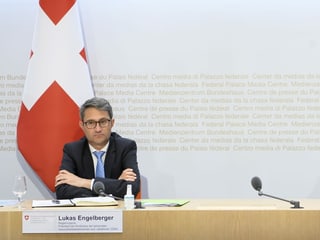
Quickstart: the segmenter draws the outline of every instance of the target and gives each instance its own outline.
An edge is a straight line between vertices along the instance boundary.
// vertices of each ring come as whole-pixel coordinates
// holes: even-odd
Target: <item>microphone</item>
[[[93,185],[93,189],[96,194],[98,194],[98,195],[103,197],[108,196],[105,192],[105,187],[103,183],[99,181],[95,181]]]
[[[253,177],[251,181],[251,183],[253,187],[256,191],[260,192],[260,191],[262,188],[262,183],[259,177]]]
[[[288,200],[281,198],[277,197],[267,194],[266,194],[261,191],[262,187],[262,183],[260,178],[256,176],[251,179],[251,184],[256,191],[258,191],[258,195],[261,196],[265,196],[280,200],[288,202],[293,205],[291,208],[304,208],[300,206],[300,202],[298,201]]]
[[[104,184],[100,181],[95,181],[93,185],[93,189],[95,193],[99,195],[99,196],[106,197],[106,196],[114,198],[116,200],[123,200],[123,198],[118,197],[111,194],[109,194],[105,193],[105,188]]]
[[[105,188],[104,184],[100,181],[95,181],[93,185],[93,189],[95,193],[102,197],[106,197],[106,196],[114,198],[116,200],[124,200],[123,198],[117,197],[111,194],[106,194],[105,192]],[[136,209],[141,208],[145,208],[141,205],[143,204],[139,201],[135,201],[135,207]]]

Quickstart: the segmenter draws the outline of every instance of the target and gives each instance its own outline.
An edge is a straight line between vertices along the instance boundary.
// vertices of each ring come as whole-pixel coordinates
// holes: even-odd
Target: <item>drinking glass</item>
[[[25,195],[27,191],[26,177],[22,175],[17,175],[19,176],[15,176],[14,180],[13,191],[12,189],[13,194],[17,197],[18,201],[19,207],[21,207],[21,204],[23,195]]]

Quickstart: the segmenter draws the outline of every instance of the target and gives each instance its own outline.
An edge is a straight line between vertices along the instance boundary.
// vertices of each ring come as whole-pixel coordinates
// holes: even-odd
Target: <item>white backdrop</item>
[[[261,176],[265,192],[288,198],[320,198],[319,172],[320,130],[320,63],[320,3],[312,0],[300,1],[281,1],[271,0],[266,2],[247,0],[210,1],[206,0],[121,0],[80,0],[79,4],[85,37],[88,59],[96,94],[110,100],[114,108],[116,123],[114,130],[126,137],[135,139],[138,144],[138,160],[143,179],[142,197],[215,198],[252,198],[257,196],[250,184],[251,178],[256,175]],[[1,99],[0,128],[0,154],[1,158],[0,180],[3,184],[0,198],[7,199],[13,198],[11,191],[13,176],[19,172],[27,172],[29,188],[27,198],[43,198],[48,197],[26,167],[18,161],[15,139],[15,129],[32,40],[33,29],[36,18],[37,0],[0,0],[0,95]]]

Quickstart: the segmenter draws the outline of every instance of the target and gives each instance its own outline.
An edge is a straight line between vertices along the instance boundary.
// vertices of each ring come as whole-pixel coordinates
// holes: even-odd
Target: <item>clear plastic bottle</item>
[[[134,209],[134,195],[132,193],[132,186],[133,185],[129,184],[127,186],[127,191],[125,196],[124,197],[124,203],[125,209],[130,210],[130,209]]]

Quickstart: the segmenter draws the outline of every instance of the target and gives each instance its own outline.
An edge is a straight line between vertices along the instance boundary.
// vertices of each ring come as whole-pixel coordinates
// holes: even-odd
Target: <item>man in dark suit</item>
[[[63,157],[60,170],[55,180],[56,194],[58,199],[69,199],[79,197],[98,196],[93,190],[94,181],[99,181],[103,183],[107,194],[111,194],[117,197],[123,197],[126,192],[127,184],[132,184],[132,194],[137,195],[140,190],[140,177],[137,160],[137,146],[135,141],[122,137],[116,133],[111,131],[114,124],[113,113],[112,108],[108,101],[102,98],[95,97],[86,101],[80,108],[80,119],[79,124],[86,136],[78,141],[65,144],[63,151]],[[97,156],[95,152],[100,152],[102,157]],[[99,173],[100,163],[102,168]]]

